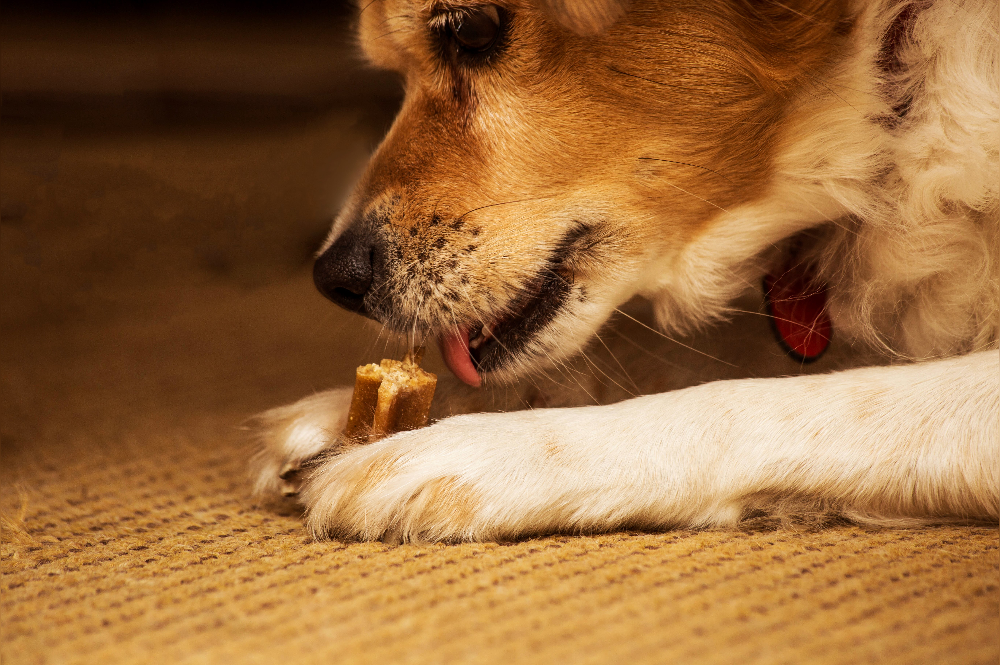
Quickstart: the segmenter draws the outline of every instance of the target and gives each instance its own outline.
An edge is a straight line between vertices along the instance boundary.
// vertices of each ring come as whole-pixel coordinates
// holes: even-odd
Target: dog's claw
[[[291,463],[287,463],[278,475],[279,481],[279,490],[282,495],[288,497],[297,496],[301,484],[300,471],[300,465]]]

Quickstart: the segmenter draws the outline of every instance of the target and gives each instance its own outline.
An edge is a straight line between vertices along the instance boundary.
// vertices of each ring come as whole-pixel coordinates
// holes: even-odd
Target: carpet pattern
[[[245,499],[239,456],[209,424],[191,429],[192,439],[224,442],[216,449],[167,437],[145,460],[115,464],[96,456],[19,472],[13,484],[21,489],[13,531],[5,531],[3,550],[3,658],[6,663],[435,662],[543,662],[992,663],[998,656],[997,531],[978,527],[867,531],[849,525],[812,530],[682,532],[545,538],[510,544],[412,545],[392,547],[376,543],[312,543],[296,514],[280,506],[256,507]]]
[[[2,555],[2,656],[5,663],[553,662],[722,663],[995,663],[999,654],[998,531],[989,528],[942,527],[913,530],[868,530],[849,525],[773,529],[765,522],[741,530],[548,537],[513,543],[387,546],[380,543],[312,542],[290,504],[255,504],[246,494],[244,445],[230,418],[216,412],[152,432],[108,423],[60,446],[57,456],[22,448],[4,456],[4,533]],[[124,445],[98,447],[93,441],[105,436]]]
[[[943,528],[873,533],[845,526],[808,533],[685,532],[549,538],[518,543],[387,547],[381,544],[312,543],[295,517],[247,509],[222,463],[207,471],[190,463],[218,464],[220,457],[166,454],[151,464],[125,466],[112,472],[86,467],[48,476],[51,502],[30,511],[29,528],[17,545],[5,539],[3,558],[3,654],[5,662],[374,662],[810,662],[991,663],[997,658],[997,538],[994,530]],[[77,489],[102,480],[111,484],[86,497]],[[180,475],[188,476],[181,493],[176,492]]]

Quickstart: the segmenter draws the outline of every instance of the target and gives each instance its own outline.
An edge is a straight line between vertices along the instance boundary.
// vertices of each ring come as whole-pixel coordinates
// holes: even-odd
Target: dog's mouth
[[[525,355],[531,342],[565,304],[572,287],[572,274],[549,265],[540,276],[523,289],[521,293],[508,307],[504,315],[488,323],[481,322],[474,326],[460,328],[442,335],[439,340],[443,359],[455,376],[471,386],[480,386],[484,374],[503,369],[515,363],[517,358]]]

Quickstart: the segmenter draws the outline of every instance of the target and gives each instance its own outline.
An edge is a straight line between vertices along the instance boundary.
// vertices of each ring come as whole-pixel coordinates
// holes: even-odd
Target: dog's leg
[[[254,479],[254,493],[260,495],[281,493],[287,495],[297,494],[303,471],[308,462],[337,445],[338,436],[345,426],[353,391],[353,387],[344,387],[314,394],[292,404],[272,409],[256,416],[248,423],[247,428],[258,449],[251,464],[251,473]],[[440,376],[431,415],[434,420],[453,415],[491,410],[516,410],[534,402],[565,404],[567,400],[578,405],[582,397],[564,389],[558,399],[530,389],[539,382],[530,383],[527,389],[497,391],[473,390],[450,376]],[[551,391],[551,386],[542,384]]]
[[[302,497],[309,509],[308,525],[317,536],[402,540],[500,539],[553,531],[600,531],[624,527],[652,528],[733,524],[752,508],[790,501],[863,519],[917,521],[997,517],[1000,500],[1000,448],[998,442],[1000,355],[993,351],[947,360],[903,366],[859,369],[835,374],[772,379],[724,381],[605,406],[459,416],[336,456],[316,468],[305,482]]]

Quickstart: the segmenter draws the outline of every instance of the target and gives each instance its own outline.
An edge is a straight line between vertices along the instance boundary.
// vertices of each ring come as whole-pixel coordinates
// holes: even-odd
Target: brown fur
[[[373,64],[398,70],[405,82],[408,97],[393,127],[373,159],[336,231],[360,219],[371,219],[396,253],[385,296],[393,305],[382,317],[399,330],[433,329],[470,323],[502,312],[537,273],[551,247],[578,221],[603,224],[609,253],[597,248],[589,265],[576,267],[582,280],[619,265],[620,254],[642,257],[669,254],[689,242],[719,211],[763,195],[769,179],[778,123],[788,104],[831,59],[851,23],[844,3],[807,0],[791,3],[675,2],[638,5],[602,36],[580,36],[565,30],[531,3],[508,3],[517,42],[486,67],[468,68],[442,55],[427,27],[440,7],[462,4],[380,0],[365,5],[361,15],[361,42]],[[633,225],[633,219],[657,219],[657,224]]]

